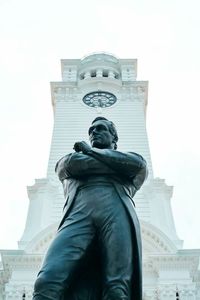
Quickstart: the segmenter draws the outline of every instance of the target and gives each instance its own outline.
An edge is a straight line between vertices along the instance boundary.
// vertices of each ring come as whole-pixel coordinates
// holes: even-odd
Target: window
[[[108,70],[103,70],[103,77],[108,77]]]
[[[96,77],[96,70],[92,70],[91,73],[91,77]]]

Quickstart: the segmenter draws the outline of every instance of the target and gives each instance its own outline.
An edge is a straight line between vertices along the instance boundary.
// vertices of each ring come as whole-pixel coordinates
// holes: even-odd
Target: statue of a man
[[[33,299],[40,300],[142,300],[141,246],[140,225],[134,207],[133,196],[143,183],[147,175],[146,161],[139,155],[133,152],[123,153],[116,150],[118,138],[116,128],[112,122],[102,117],[96,117],[89,129],[90,146],[84,141],[75,143],[74,148],[75,152],[67,155],[60,159],[56,166],[56,171],[63,186],[66,202],[64,208],[64,215],[59,226],[57,234],[48,250],[41,269],[36,280]]]

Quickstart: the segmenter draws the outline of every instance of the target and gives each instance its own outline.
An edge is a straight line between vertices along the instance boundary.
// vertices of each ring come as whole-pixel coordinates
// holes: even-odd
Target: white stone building
[[[0,274],[0,300],[11,300],[31,299],[33,284],[44,254],[55,233],[56,229],[61,218],[64,201],[62,188],[54,173],[54,167],[58,159],[65,154],[72,151],[74,141],[88,139],[87,130],[92,120],[100,114],[115,122],[119,135],[118,149],[122,151],[134,151],[140,153],[147,160],[149,171],[148,180],[135,197],[137,212],[141,222],[143,243],[144,299],[187,300],[200,300],[200,273],[198,269],[199,265],[200,250],[182,250],[182,242],[177,236],[170,203],[173,191],[173,187],[167,185],[163,179],[154,178],[145,121],[148,93],[148,81],[136,81],[137,73],[137,59],[118,59],[111,55],[103,53],[97,53],[81,59],[65,59],[61,61],[62,75],[62,82],[51,82],[52,103],[55,117],[47,174],[46,178],[36,179],[34,185],[28,187],[28,195],[30,200],[26,225],[17,250],[1,250],[2,263]]]

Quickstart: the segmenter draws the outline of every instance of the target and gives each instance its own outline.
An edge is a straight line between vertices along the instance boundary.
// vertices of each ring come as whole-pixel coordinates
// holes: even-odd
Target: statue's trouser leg
[[[134,287],[132,286],[133,262],[133,252],[134,252],[132,240],[131,223],[130,219],[126,210],[114,187],[111,185],[104,185],[102,186],[88,187],[81,190],[81,195],[83,199],[87,199],[88,208],[86,208],[92,212],[90,214],[93,226],[97,229],[98,241],[98,246],[101,258],[102,277],[101,282],[103,283],[100,300],[131,300],[131,291]],[[90,299],[95,300],[100,298],[96,297],[85,297],[81,290],[76,289],[75,292],[76,295],[75,299],[82,300],[86,300]],[[67,296],[65,300],[71,300]],[[128,197],[126,201],[130,201]]]
[[[131,289],[135,287],[131,286],[132,283],[133,267],[133,247],[131,229],[131,223],[128,215],[122,202],[117,193],[113,190],[113,196],[109,198],[110,200],[110,208],[108,205],[107,211],[107,215],[102,219],[102,223],[99,227],[101,228],[100,235],[101,242],[102,244],[101,249],[101,253],[103,265],[103,293],[102,300],[131,300]],[[115,204],[111,201],[114,200]]]
[[[81,259],[85,254],[94,237],[94,229],[91,225],[91,221],[89,217],[79,208],[78,210],[74,209],[67,219],[61,230],[60,230],[56,236],[47,252],[43,265],[38,275],[34,288],[34,293],[33,300],[61,300],[63,296],[64,291],[70,284],[73,279],[74,274],[76,274],[77,268],[80,264]]]

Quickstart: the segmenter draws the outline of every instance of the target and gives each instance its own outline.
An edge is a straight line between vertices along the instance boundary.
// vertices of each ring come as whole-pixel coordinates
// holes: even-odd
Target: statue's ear
[[[117,145],[114,139],[113,138],[112,146],[114,147],[112,147],[115,151],[117,149]]]

